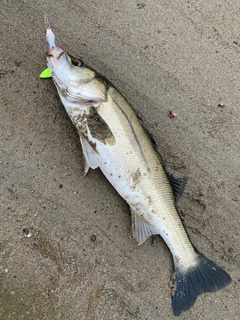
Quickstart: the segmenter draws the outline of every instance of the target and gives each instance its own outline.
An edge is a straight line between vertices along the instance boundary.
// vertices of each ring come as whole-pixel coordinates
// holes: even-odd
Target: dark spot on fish
[[[150,205],[151,201],[152,203],[152,199],[150,195],[147,197]]]
[[[141,180],[141,177],[142,175],[139,168],[131,175],[132,177],[132,179],[134,184],[138,184]]]
[[[82,138],[86,139],[91,146],[94,150],[94,151],[98,153],[97,149],[96,148],[96,143],[91,140],[88,133],[87,118],[87,114],[85,110],[84,112],[74,117],[70,114],[69,115],[79,134]]]
[[[113,145],[115,142],[115,138],[109,127],[106,122],[105,122],[97,111],[97,108],[91,107],[87,116],[87,124],[90,132],[92,136],[98,140],[99,140],[105,144],[108,144]]]

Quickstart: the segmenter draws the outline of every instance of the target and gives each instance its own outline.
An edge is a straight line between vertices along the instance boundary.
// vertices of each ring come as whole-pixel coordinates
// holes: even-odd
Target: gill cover
[[[70,66],[70,70],[69,84],[73,85],[72,86],[70,91],[70,88],[68,84],[68,91],[72,92],[68,95],[73,99],[78,99],[78,97],[87,101],[95,101],[99,102],[106,101],[107,97],[107,92],[106,88],[105,83],[100,80],[97,76],[95,71],[90,68],[80,59],[76,58],[69,54],[66,54]]]

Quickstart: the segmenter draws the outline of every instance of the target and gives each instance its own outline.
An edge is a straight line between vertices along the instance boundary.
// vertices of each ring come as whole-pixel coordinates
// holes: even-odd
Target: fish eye
[[[73,60],[71,61],[74,66],[79,67],[82,65],[82,61],[78,59]]]

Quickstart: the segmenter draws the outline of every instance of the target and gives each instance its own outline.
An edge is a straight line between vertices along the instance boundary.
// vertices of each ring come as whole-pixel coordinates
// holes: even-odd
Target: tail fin
[[[183,271],[179,269],[176,270],[175,279],[173,282],[174,287],[175,290],[172,297],[172,307],[174,315],[177,316],[181,314],[181,312],[188,310],[195,302],[197,298],[201,293],[208,292],[213,292],[221,289],[228,285],[231,281],[231,277],[222,269],[214,263],[206,258],[205,256],[198,252],[199,256],[199,264],[193,268]]]

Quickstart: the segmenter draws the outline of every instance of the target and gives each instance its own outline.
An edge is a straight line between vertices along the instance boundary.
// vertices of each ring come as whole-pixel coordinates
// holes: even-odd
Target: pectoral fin
[[[132,216],[132,226],[134,237],[140,246],[146,239],[152,235],[157,234],[158,234],[157,230],[151,225],[142,218],[135,210],[131,208]]]
[[[98,154],[96,150],[91,145],[84,137],[80,136],[80,140],[84,157],[85,159],[84,171],[84,175],[86,175],[89,169],[89,168],[96,169],[99,165],[98,158]]]

